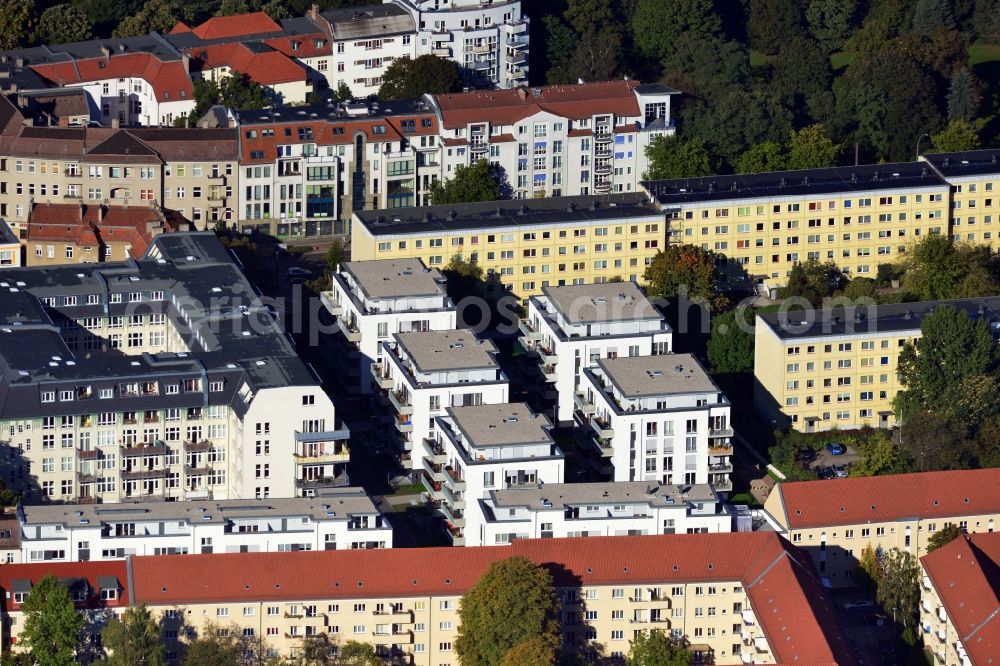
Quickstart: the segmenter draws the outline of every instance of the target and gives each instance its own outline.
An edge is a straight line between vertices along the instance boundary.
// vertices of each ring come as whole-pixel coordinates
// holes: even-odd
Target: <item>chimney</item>
[[[79,205],[78,212],[79,210],[79,221],[82,223],[84,216],[85,208],[85,204],[81,201]]]
[[[98,208],[98,222],[101,223],[103,222],[105,211],[105,207],[102,203]]]
[[[111,50],[108,46],[104,45],[102,45],[100,49],[102,54],[103,55],[105,59],[110,59],[111,54]]]
[[[523,88],[519,88],[517,92],[519,98],[523,101],[527,99],[529,95],[528,91],[527,90]]]
[[[119,128],[119,121],[117,117],[116,117],[112,119],[111,126],[112,128],[117,129]]]
[[[313,3],[310,7],[307,13],[308,18],[314,21],[318,19],[318,12],[319,8],[318,4]]]

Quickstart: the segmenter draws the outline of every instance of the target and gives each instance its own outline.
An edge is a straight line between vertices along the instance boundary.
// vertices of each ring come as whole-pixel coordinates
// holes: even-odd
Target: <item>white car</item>
[[[858,600],[847,601],[841,606],[845,610],[867,610],[876,607],[873,601],[865,599],[856,599]]]
[[[287,274],[290,278],[301,277],[312,277],[312,271],[301,267],[293,266],[287,270]]]

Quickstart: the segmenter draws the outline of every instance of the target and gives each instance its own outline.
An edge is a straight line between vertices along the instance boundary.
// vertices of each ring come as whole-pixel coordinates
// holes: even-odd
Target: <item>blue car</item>
[[[832,455],[842,455],[846,453],[846,447],[840,443],[834,442],[826,444],[826,450]]]

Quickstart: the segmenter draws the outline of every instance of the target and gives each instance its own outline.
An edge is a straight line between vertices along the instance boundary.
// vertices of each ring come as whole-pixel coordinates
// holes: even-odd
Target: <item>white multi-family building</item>
[[[17,514],[22,562],[76,561],[103,560],[148,555],[325,550],[392,547],[392,527],[362,489],[345,489],[321,498],[291,498],[287,499],[124,503],[118,504],[66,504],[20,505]]]
[[[394,334],[391,341],[382,342],[382,361],[370,366],[375,382],[382,391],[399,447],[399,452],[404,468],[415,471],[425,469],[431,472],[440,472],[439,465],[432,461],[436,444],[431,438],[434,419],[445,414],[446,408],[507,403],[509,398],[509,382],[496,360],[496,348],[491,340],[478,340],[471,330],[445,330]]]
[[[334,317],[337,330],[324,345],[324,351],[330,359],[343,367],[351,381],[364,394],[372,393],[375,379],[370,366],[383,360],[382,342],[399,333],[454,329],[456,325],[456,310],[445,289],[443,275],[436,269],[429,269],[418,259],[401,259],[357,262],[347,262],[332,274],[332,289],[320,296],[327,310]]]
[[[538,353],[544,379],[558,392],[557,420],[564,423],[573,419],[574,395],[579,392],[582,369],[595,366],[599,359],[669,354],[672,350],[672,330],[662,315],[634,282],[615,282],[543,287],[541,295],[529,299],[527,317],[520,322],[523,346]]]
[[[676,485],[662,485],[655,482],[629,482],[569,483],[544,483],[491,490],[488,497],[478,500],[484,519],[483,539],[481,543],[472,543],[472,533],[467,534],[466,545],[493,545],[508,544],[515,539],[637,535],[729,532],[733,530],[733,517],[709,484]]]
[[[691,354],[671,354],[658,356],[636,356],[600,359],[594,368],[584,368],[580,392],[575,400],[579,422],[589,428],[595,456],[613,467],[613,480],[683,485],[710,483],[719,492],[731,491],[732,431],[729,401]]]
[[[643,175],[649,166],[645,151],[655,137],[675,133],[670,113],[670,99],[679,92],[661,84],[641,84],[634,80],[469,92],[426,96],[438,114],[444,146],[442,178],[451,178],[456,167],[486,159],[504,168],[515,198],[601,194],[640,191]]]
[[[421,478],[428,501],[443,517],[453,545],[465,545],[467,536],[476,543],[483,543],[485,522],[478,500],[487,497],[491,490],[529,484],[562,482],[564,475],[564,455],[550,434],[551,423],[545,416],[535,413],[524,403],[447,408],[445,416],[436,417],[434,434],[437,447],[429,451],[430,462],[437,466],[423,472]]]

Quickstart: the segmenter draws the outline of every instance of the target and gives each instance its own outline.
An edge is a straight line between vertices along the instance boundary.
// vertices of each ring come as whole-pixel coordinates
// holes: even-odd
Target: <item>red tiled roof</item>
[[[441,111],[444,127],[450,129],[462,127],[475,122],[509,125],[541,111],[546,111],[555,115],[571,119],[588,118],[596,114],[611,113],[617,116],[639,116],[640,112],[637,99],[632,90],[641,83],[634,80],[625,80],[580,84],[484,91],[436,95],[435,98]]]
[[[276,146],[292,143],[313,143],[317,145],[336,145],[353,143],[355,134],[361,131],[368,142],[398,141],[401,137],[400,132],[383,118],[360,118],[355,120],[347,119],[333,123],[323,120],[308,122],[273,124],[262,126],[254,126],[246,125],[240,128],[243,133],[240,141],[241,163],[249,163],[264,164],[273,162],[276,158]],[[307,140],[298,139],[298,128],[312,127],[313,137]],[[375,134],[374,129],[377,125],[386,127],[386,133]],[[273,136],[263,136],[261,132],[264,127],[273,130]],[[248,138],[247,133],[257,131],[257,138]],[[263,151],[263,157],[253,157],[253,152]],[[284,131],[288,127],[292,132],[291,136],[285,136]]]
[[[1000,652],[1000,533],[979,533],[961,537],[921,558],[921,562],[936,591],[970,658],[974,665],[993,663]]]
[[[132,559],[136,600],[150,605],[333,598],[401,598],[413,596],[460,595],[472,587],[491,562],[518,554],[552,570],[558,585],[635,585],[676,582],[741,582],[760,608],[756,615],[779,662],[852,664],[853,658],[830,605],[807,557],[773,532],[529,540],[518,540],[508,547],[394,549],[359,551],[307,551],[292,553],[242,553],[178,556],[140,557]]]
[[[168,34],[176,34],[192,32],[192,28],[182,21],[178,21]]]
[[[30,580],[33,586],[46,576],[51,574],[61,579],[74,579],[85,578],[89,583],[92,594],[86,602],[78,603],[78,607],[95,608],[127,606],[130,602],[125,559],[87,562],[54,562],[23,564],[16,564],[0,566],[0,604],[4,612],[8,613],[13,609],[12,580]],[[101,600],[98,577],[116,577],[119,584],[118,598],[110,601]]]
[[[161,233],[179,230],[175,217],[165,217],[157,208],[138,206],[125,207],[121,206],[106,207],[98,206],[63,204],[36,204],[32,208],[27,227],[27,241],[48,241],[74,243],[81,246],[96,245],[100,242],[127,242],[131,245],[130,254],[137,259],[144,255],[153,237]]]
[[[30,66],[38,75],[56,85],[62,85],[128,77],[141,78],[145,80],[153,87],[158,101],[179,101],[193,98],[193,87],[183,62],[179,60],[163,62],[150,53],[116,53],[107,58],[78,59],[72,62],[43,64]]]
[[[272,19],[263,11],[243,14],[213,17],[209,19],[200,25],[190,30],[201,39],[208,40],[248,36],[282,31],[281,26]],[[173,29],[183,33],[183,29],[178,30],[178,25]]]
[[[332,45],[330,39],[318,28],[315,33],[276,37],[265,39],[264,43],[287,56],[297,58],[307,58],[328,55],[332,55]],[[292,42],[298,43],[298,47],[293,49]],[[321,41],[322,46],[317,46],[317,40]]]
[[[1000,512],[1000,468],[990,469],[947,471],[840,479],[779,483],[775,492],[779,492],[784,516],[774,516],[793,530],[832,525],[859,524],[914,519],[926,519]]]
[[[193,57],[199,60],[203,69],[225,67],[248,76],[252,80],[262,85],[268,85],[307,80],[307,73],[303,66],[278,51],[272,50],[261,52],[254,52],[242,43],[230,43],[201,47],[193,51]]]

